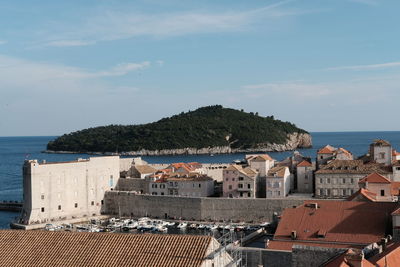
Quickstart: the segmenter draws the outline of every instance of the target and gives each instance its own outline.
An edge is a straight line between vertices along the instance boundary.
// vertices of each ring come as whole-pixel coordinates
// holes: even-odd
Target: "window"
[[[352,177],[350,180],[351,185],[352,184],[354,183],[354,179]]]
[[[327,183],[330,184],[330,178],[327,178]]]
[[[278,192],[277,190],[277,194],[279,197],[281,192],[279,190]]]
[[[386,153],[382,152],[380,153],[379,154],[379,158],[381,159],[385,159],[385,154]]]
[[[45,208],[43,206],[41,209],[41,212],[45,212]]]
[[[385,196],[385,190],[381,190],[380,193],[381,196]]]
[[[323,189],[319,189],[318,191],[318,195],[323,195]]]
[[[243,197],[243,192],[240,192],[240,197]]]
[[[156,187],[154,188],[157,188],[157,184],[153,185]]]
[[[201,184],[199,182],[199,188],[201,188]]]
[[[243,188],[243,184],[239,184],[238,186],[239,188]]]
[[[232,181],[235,181],[235,178],[232,178]]]
[[[321,177],[319,180],[321,184],[323,183],[323,179]]]
[[[346,183],[346,179],[344,178],[342,178],[342,183],[345,184]]]
[[[251,193],[249,192],[247,193],[248,197],[251,197]]]
[[[228,181],[230,179],[227,178],[224,180]]]
[[[41,199],[44,200],[44,195],[41,195]]]
[[[239,181],[243,181],[245,179],[243,177],[239,177]]]
[[[101,205],[104,205],[104,200],[101,200]]]
[[[93,201],[91,201],[91,206],[94,206],[95,202]]]
[[[161,192],[161,195],[164,195],[164,192]]]
[[[329,189],[326,190],[327,194],[327,195],[331,195],[331,190]]]
[[[346,189],[342,189],[342,195],[345,196],[346,194]]]
[[[157,192],[152,192],[152,195],[157,195]]]
[[[250,184],[247,185],[248,187],[249,190],[251,187],[251,185]]]
[[[230,191],[232,189],[232,185],[229,185],[228,189],[229,187]]]
[[[61,205],[58,205],[58,210],[61,210]]]
[[[76,209],[78,207],[78,203],[75,203],[74,206]]]
[[[113,175],[110,175],[109,182],[109,186],[112,187],[114,186],[114,182]]]
[[[231,194],[229,194],[229,198],[233,198],[233,195]]]

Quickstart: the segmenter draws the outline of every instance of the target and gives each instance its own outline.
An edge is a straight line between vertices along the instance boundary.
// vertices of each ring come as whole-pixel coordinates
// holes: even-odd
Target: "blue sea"
[[[89,157],[88,155],[82,154],[48,154],[40,153],[46,149],[47,142],[57,137],[51,136],[44,137],[0,137],[0,200],[22,200],[22,165],[25,159],[34,159],[50,161],[66,161],[75,159],[79,157]],[[328,144],[336,147],[340,146],[350,151],[357,156],[367,153],[368,147],[373,140],[378,138],[388,140],[392,144],[394,148],[400,151],[400,132],[318,132],[312,133],[313,142],[313,148],[307,149],[298,149],[305,156],[315,157],[317,149]],[[244,158],[244,153],[236,153],[238,154],[204,155],[170,156],[146,156],[142,158],[150,163],[191,162],[196,161],[202,163],[229,163],[233,161]],[[0,228],[8,228],[10,221],[19,214],[10,212],[0,212]],[[277,160],[282,160],[292,154],[292,152],[271,152],[270,155]]]

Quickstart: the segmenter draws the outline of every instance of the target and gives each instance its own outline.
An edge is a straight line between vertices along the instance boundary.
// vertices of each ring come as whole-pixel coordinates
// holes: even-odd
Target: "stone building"
[[[118,155],[108,157],[92,157],[88,159],[79,159],[75,161],[65,162],[39,162],[36,160],[25,161],[23,168],[23,182],[24,198],[22,211],[19,223],[23,224],[46,223],[52,221],[71,219],[88,216],[100,215],[103,199],[106,191],[113,190],[118,181],[120,173],[120,164]]]
[[[332,146],[328,145],[326,145],[326,146],[320,149],[317,153],[317,164],[318,166],[327,164],[329,161],[337,159],[338,160],[352,160],[354,159],[352,153],[343,148],[336,148]]]
[[[173,173],[164,177],[149,182],[149,190],[150,194],[155,195],[183,196],[192,197],[206,197],[214,195],[214,180],[208,176],[195,173],[183,174],[177,173]]]
[[[308,161],[304,160],[297,165],[297,192],[300,193],[313,193],[314,191],[314,177],[313,173],[314,169],[312,164]]]
[[[147,176],[154,174],[157,170],[154,168],[148,165],[133,165],[130,172],[129,171],[130,177],[136,178],[140,178],[143,179]]]
[[[320,198],[346,198],[350,196],[354,193],[359,190],[358,182],[366,176],[374,172],[384,175],[390,179],[392,179],[392,169],[381,164],[371,163],[364,164],[362,160],[334,160],[326,165],[322,166],[322,168],[315,172],[315,197]]]
[[[249,167],[244,168],[240,165],[232,165],[227,168],[223,170],[223,197],[236,198],[255,198],[257,195],[258,185],[260,181],[260,177],[258,173]]]
[[[269,170],[273,167],[274,167],[275,161],[275,160],[271,158],[268,154],[255,154],[253,155],[247,155],[245,156],[247,163],[251,169],[256,170],[254,171],[258,172],[260,177],[266,177]]]
[[[379,139],[377,139],[371,144],[370,145],[369,153],[370,153],[371,160],[377,163],[381,163],[387,165],[391,165],[393,160],[393,150],[391,144],[387,141]]]
[[[289,168],[285,166],[279,166],[273,168],[268,171],[266,179],[266,198],[281,198],[285,197],[289,194],[290,188],[290,175]]]

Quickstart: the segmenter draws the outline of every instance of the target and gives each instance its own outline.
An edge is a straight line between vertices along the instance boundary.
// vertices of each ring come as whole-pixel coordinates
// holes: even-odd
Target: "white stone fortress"
[[[18,223],[25,225],[34,224],[41,224],[53,221],[59,221],[100,215],[105,192],[109,190],[113,190],[120,176],[120,160],[118,156],[110,156],[108,157],[92,157],[88,159],[79,159],[75,161],[49,163],[51,162],[39,162],[36,160],[25,161],[23,168],[23,180],[24,202],[20,218]]]

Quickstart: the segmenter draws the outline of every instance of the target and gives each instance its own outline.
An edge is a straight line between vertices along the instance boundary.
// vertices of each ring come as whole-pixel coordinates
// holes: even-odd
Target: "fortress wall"
[[[105,195],[104,213],[125,216],[144,216],[164,218],[165,216],[178,219],[206,221],[210,220],[214,221],[236,221],[257,222],[272,221],[274,212],[281,213],[285,208],[299,205],[303,203],[304,199],[241,199],[219,198],[204,198],[163,196],[143,195],[137,195],[132,192],[108,191]]]

